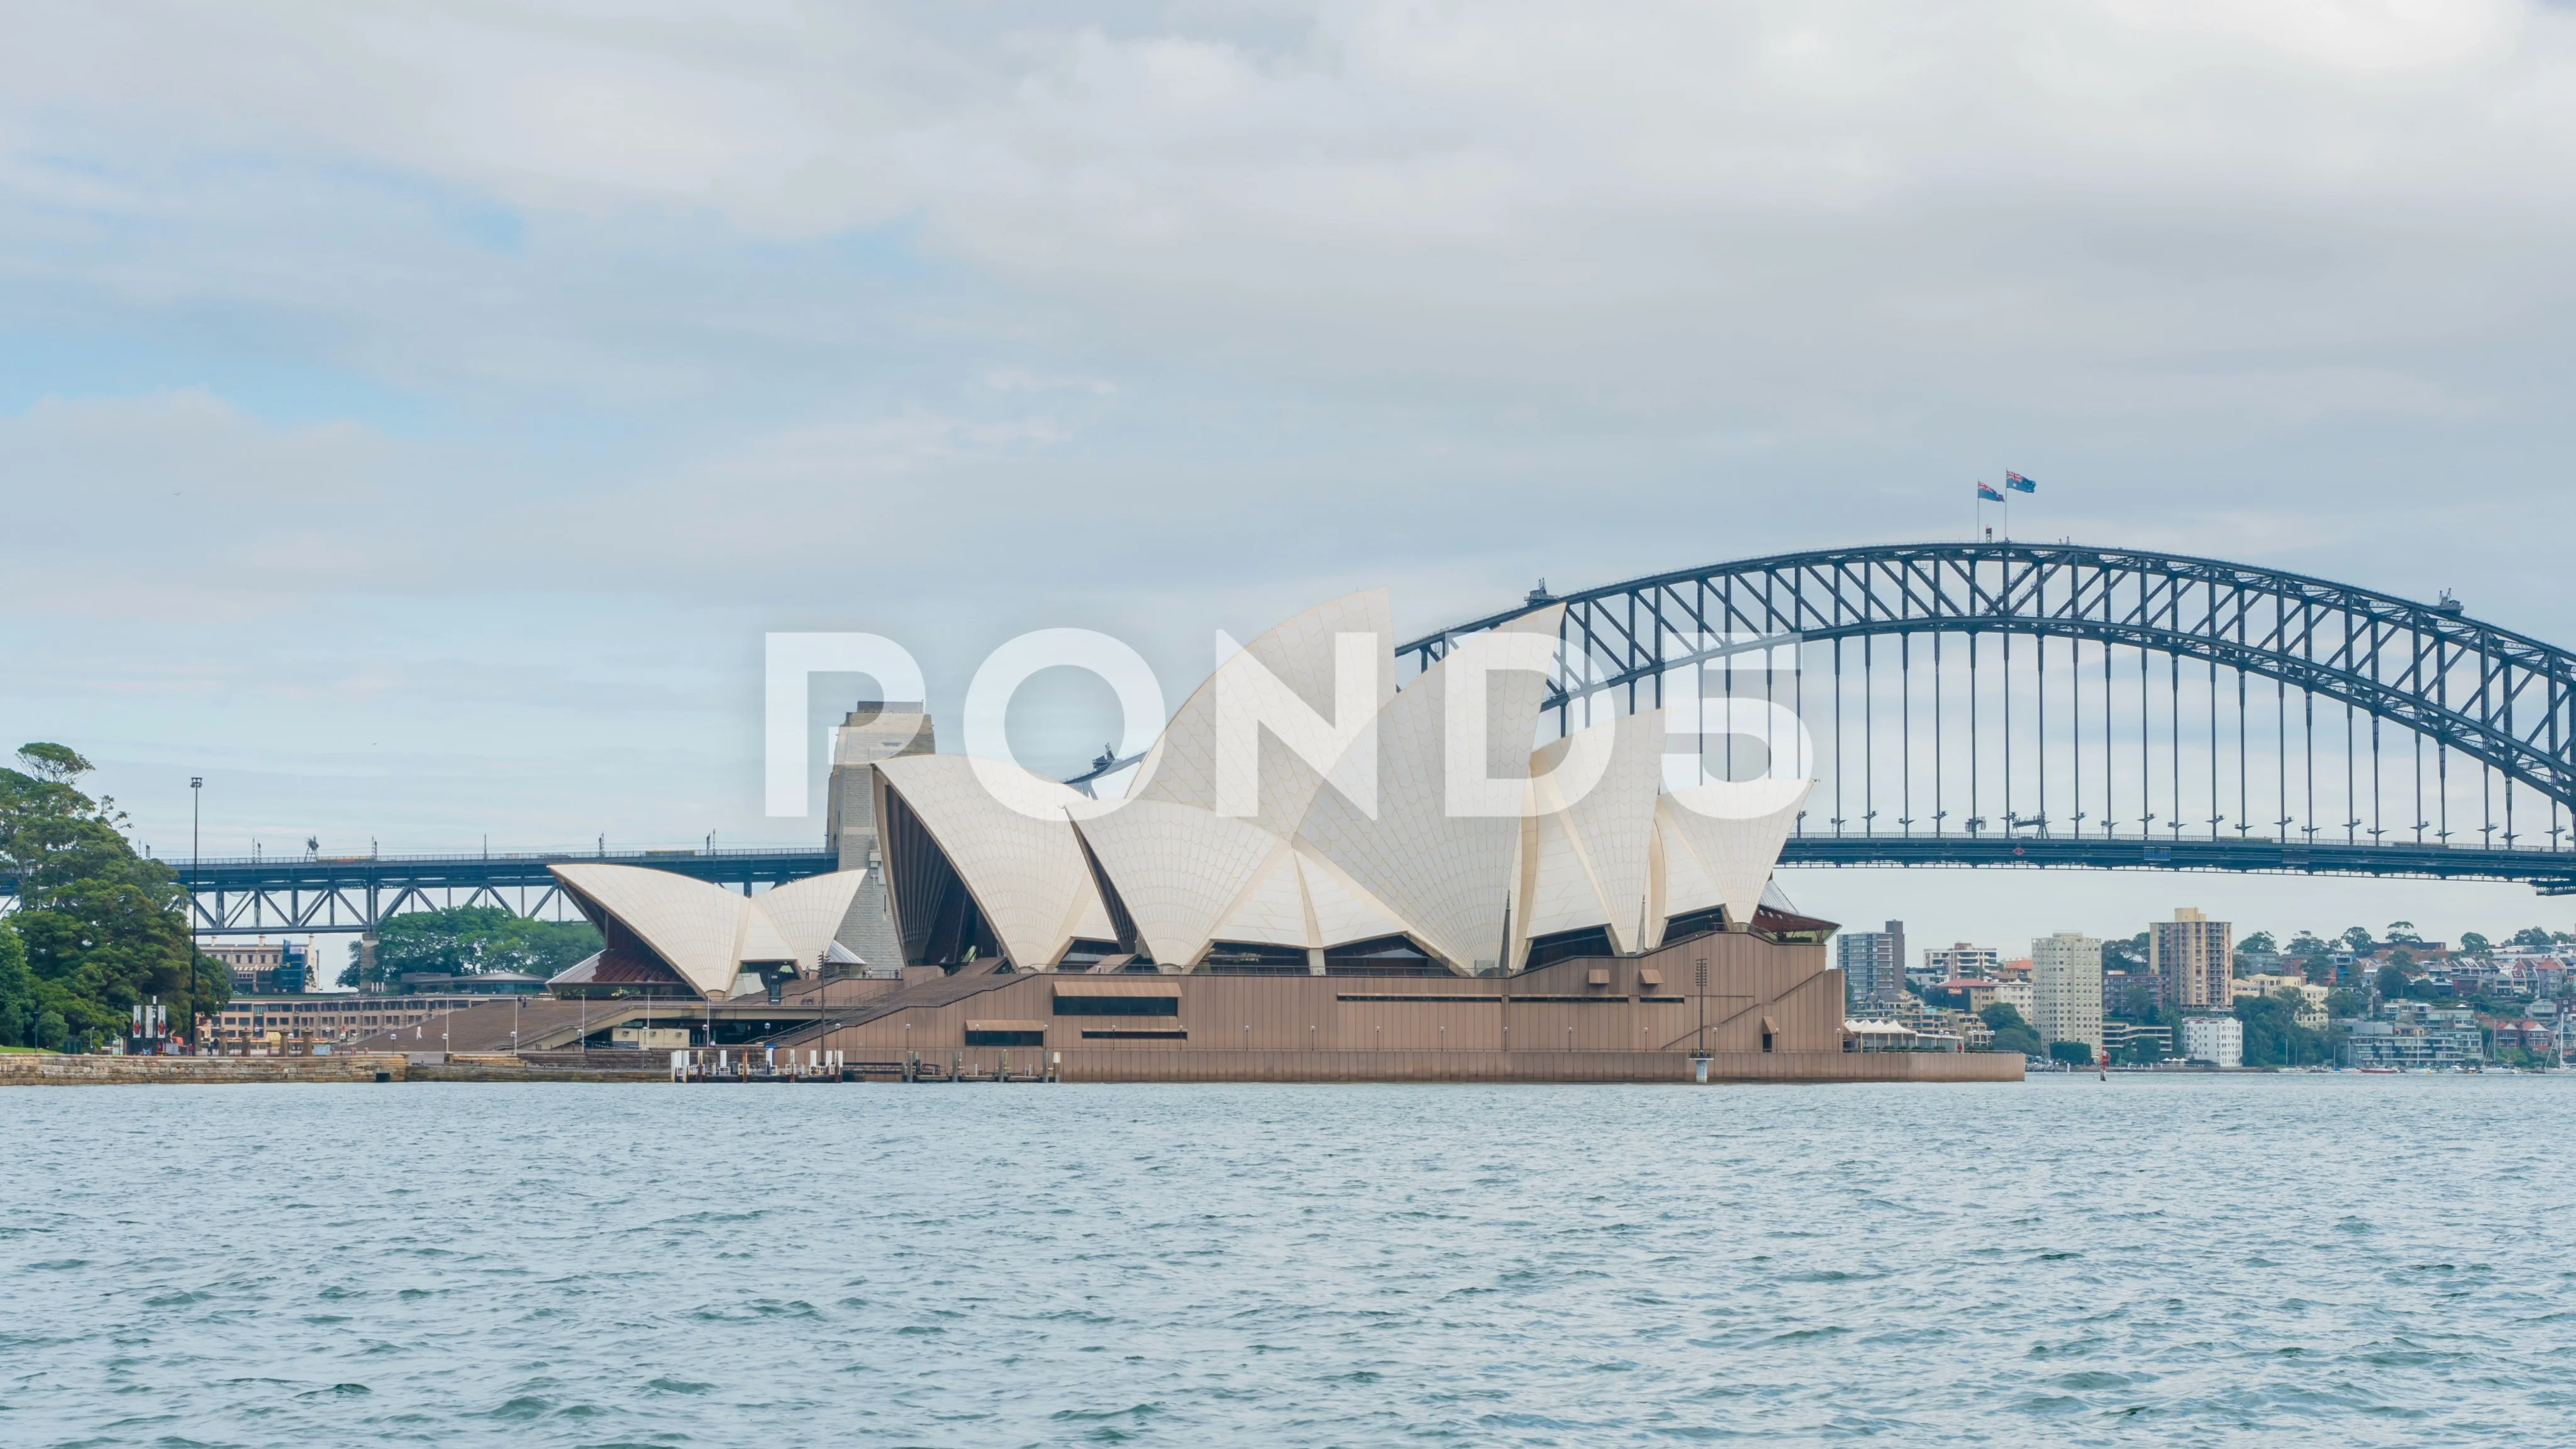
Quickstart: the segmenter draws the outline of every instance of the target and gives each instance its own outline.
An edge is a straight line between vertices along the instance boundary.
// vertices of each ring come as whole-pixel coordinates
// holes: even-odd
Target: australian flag
[[[1990,486],[1985,484],[1980,481],[1977,485],[1977,496],[1980,501],[1995,501],[2000,502],[2004,500],[2004,495]]]
[[[2005,475],[2005,485],[2008,489],[2024,493],[2035,493],[2036,485],[2034,481],[2016,472],[2007,471]]]

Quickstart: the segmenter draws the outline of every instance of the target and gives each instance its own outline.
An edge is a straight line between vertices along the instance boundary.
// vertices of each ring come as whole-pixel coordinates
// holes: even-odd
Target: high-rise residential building
[[[1924,959],[1926,971],[1935,974],[1936,981],[1965,977],[1994,979],[2002,957],[1997,948],[1980,947],[1966,942],[1960,942],[1949,948],[1926,948]]]
[[[2063,931],[2032,941],[2031,979],[2034,1001],[2033,1025],[2047,1041],[2081,1042],[2098,1051],[2103,1044],[2103,975],[2101,961],[2102,941],[2076,932]]]
[[[1902,1000],[1903,975],[1906,958],[1904,922],[1890,919],[1881,932],[1846,931],[1837,938],[1838,964],[1845,977],[1847,1002],[1856,1006],[1894,1006]]]
[[[2212,1008],[2227,1009],[2231,1001],[2231,923],[2209,920],[2197,908],[2181,907],[2171,922],[2154,922],[2149,925],[2149,966],[2159,979],[2163,1006],[2186,1011]]]

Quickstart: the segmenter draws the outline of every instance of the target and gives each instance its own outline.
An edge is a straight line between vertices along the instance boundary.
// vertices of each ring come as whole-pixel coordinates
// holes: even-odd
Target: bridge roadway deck
[[[1796,835],[1784,846],[1782,864],[1879,865],[2001,865],[2214,870],[2509,880],[2576,888],[2576,850],[2234,839],[1982,834],[1881,835]],[[779,847],[762,850],[441,856],[203,862],[194,873],[200,892],[464,890],[552,886],[552,864],[590,862],[646,867],[731,886],[773,885],[828,872],[837,866],[833,851]],[[179,863],[183,884],[192,871]],[[0,876],[0,893],[14,884]]]
[[[528,914],[570,912],[547,867],[561,862],[609,863],[665,870],[746,892],[834,870],[834,852],[820,849],[772,848],[743,850],[219,860],[175,864],[185,885],[193,875],[201,933],[211,935],[363,930],[386,916],[449,905],[494,904]],[[2102,868],[2488,880],[2528,883],[2544,895],[2576,895],[2576,850],[2512,849],[2424,844],[2243,839],[2110,837],[1988,833],[1980,835],[1797,835],[1785,843],[1783,865]],[[0,874],[0,896],[14,907],[15,880]]]
[[[1795,836],[1784,847],[1781,864],[1854,866],[2065,867],[2497,880],[2530,883],[2545,895],[2576,894],[2576,852],[2455,846],[2194,838],[2160,841],[2131,836],[2102,837],[1953,835]]]

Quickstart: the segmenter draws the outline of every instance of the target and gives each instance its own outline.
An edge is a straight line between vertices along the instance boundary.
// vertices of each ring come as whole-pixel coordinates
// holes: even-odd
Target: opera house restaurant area
[[[1230,655],[1172,716],[1116,798],[1101,798],[1003,762],[937,753],[919,706],[884,705],[839,733],[828,794],[839,870],[749,896],[671,873],[597,863],[554,867],[567,893],[603,932],[607,948],[548,983],[553,995],[652,1042],[716,1043],[718,1021],[764,1003],[807,1002],[804,1019],[765,1044],[905,1077],[1043,1072],[1057,1080],[1995,1080],[2021,1077],[2018,1055],[1862,1051],[1846,1028],[1842,974],[1827,963],[1832,923],[1799,914],[1770,879],[1807,792],[1806,779],[1702,780],[1695,756],[1674,779],[1664,710],[1640,710],[1584,726],[1535,750],[1561,610],[1543,606],[1460,646],[1397,689],[1389,598],[1370,590],[1301,613]]]

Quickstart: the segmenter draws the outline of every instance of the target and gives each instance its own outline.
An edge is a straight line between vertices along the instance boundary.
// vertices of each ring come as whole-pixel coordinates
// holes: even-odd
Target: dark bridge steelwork
[[[190,926],[203,936],[373,931],[388,916],[455,906],[494,906],[531,918],[572,920],[579,914],[564,897],[547,867],[557,863],[587,862],[641,866],[674,872],[752,893],[753,889],[832,871],[836,855],[826,849],[747,849],[281,858],[277,857],[169,861],[191,901]],[[16,882],[0,875],[0,892],[15,906]]]
[[[1461,638],[1558,602],[1568,666],[1549,700],[1560,730],[1692,694],[1780,705],[1814,734],[1817,787],[1786,860],[1838,864],[2059,864],[2529,880],[2549,894],[2576,891],[2576,736],[2576,654],[2468,617],[2450,600],[2428,605],[2329,581],[2204,558],[2084,546],[2005,543],[1896,545],[1775,556],[1635,580],[1557,598],[1536,592],[1523,606],[1400,645],[1398,654],[1425,669]],[[1708,739],[1711,774],[1742,778],[1738,755],[1767,767],[1770,743]]]

